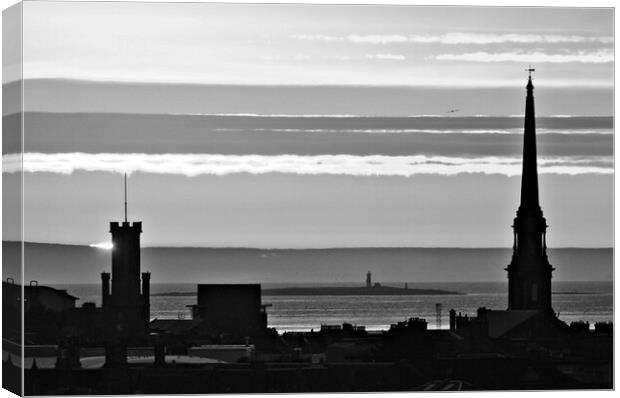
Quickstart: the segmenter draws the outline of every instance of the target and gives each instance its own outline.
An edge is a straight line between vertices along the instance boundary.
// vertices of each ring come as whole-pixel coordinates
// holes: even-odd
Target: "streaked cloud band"
[[[608,44],[613,43],[613,37],[609,36],[558,35],[536,34],[504,34],[500,33],[492,34],[481,34],[461,32],[450,32],[442,35],[414,35],[392,34],[377,34],[367,35],[351,34],[344,36],[333,36],[321,34],[307,34],[293,35],[292,38],[300,40],[333,42],[346,41],[354,43],[371,44],[414,43],[430,44],[434,43],[450,45],[477,44],[479,45],[513,43],[524,44],[537,44],[546,43],[550,44],[569,43],[593,43]]]
[[[498,53],[480,52],[457,54],[441,54],[434,57],[434,59],[442,61],[457,61],[480,62],[510,62],[553,63],[591,63],[595,64],[610,63],[614,61],[614,55],[612,51],[602,50],[601,51],[589,52],[580,51],[575,53],[559,54],[551,54],[539,52],[506,52]]]
[[[30,173],[45,172],[49,173],[70,174],[76,171],[131,173],[136,172],[187,176],[212,175],[223,176],[231,174],[246,173],[255,175],[271,173],[280,173],[304,175],[394,176],[408,177],[423,174],[450,176],[468,173],[513,176],[521,174],[521,157],[495,157],[491,156],[474,158],[418,155],[412,156],[388,156],[382,155],[360,156],[344,154],[340,155],[319,155],[315,156],[287,155],[266,156],[260,155],[180,154],[149,154],[137,153],[129,154],[107,153],[90,154],[77,152],[48,154],[38,153],[25,153],[23,157],[23,171]],[[539,173],[544,174],[560,174],[569,175],[592,174],[613,174],[613,161],[611,157],[601,156],[588,157],[556,157],[539,159]],[[21,171],[21,155],[17,154],[3,155],[3,173],[13,173]]]
[[[380,54],[370,54],[366,55],[366,58],[370,59],[383,60],[388,60],[403,61],[407,58],[405,56],[401,54],[382,53]]]

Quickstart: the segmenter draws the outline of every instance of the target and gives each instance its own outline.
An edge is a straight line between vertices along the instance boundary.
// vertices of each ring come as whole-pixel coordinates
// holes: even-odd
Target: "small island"
[[[387,296],[392,295],[461,295],[465,293],[435,289],[414,289],[375,285],[369,288],[365,287],[302,287],[288,288],[266,289],[262,291],[262,296],[376,296],[383,295]]]
[[[435,289],[409,289],[406,282],[403,288],[388,286],[384,286],[379,283],[372,283],[372,276],[369,270],[366,275],[366,285],[358,287],[297,287],[266,289],[262,290],[262,296],[378,296],[382,295],[386,296],[395,295],[460,295],[464,293]]]
[[[321,287],[317,286],[262,289],[261,296],[384,296],[407,295],[465,295],[460,292],[436,289],[422,289],[416,288],[412,289],[408,288],[408,284],[404,282],[404,287],[383,286],[379,283],[372,283],[370,271],[366,277],[366,286],[345,287],[341,286]],[[154,296],[195,296],[196,292],[168,292],[164,293],[156,293],[150,295]]]

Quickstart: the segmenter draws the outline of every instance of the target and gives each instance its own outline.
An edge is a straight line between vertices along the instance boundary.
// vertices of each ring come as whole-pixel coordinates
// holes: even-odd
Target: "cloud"
[[[504,34],[500,33],[492,34],[483,34],[460,32],[450,32],[442,35],[420,35],[384,34],[366,35],[352,34],[345,36],[334,36],[315,34],[296,35],[290,36],[294,39],[312,41],[326,41],[330,42],[345,41],[363,44],[420,43],[424,44],[433,43],[450,45],[467,44],[475,44],[479,45],[494,44],[517,43],[524,44],[529,43],[534,44],[583,43],[613,44],[613,37],[609,36],[556,35],[532,34]]]
[[[343,37],[332,36],[320,34],[303,34],[301,35],[292,35],[291,38],[300,40],[315,41],[343,41],[346,39]]]
[[[347,35],[345,40],[355,43],[383,44],[396,43],[404,43],[412,41],[413,36],[395,35]]]
[[[121,173],[132,173],[136,172],[181,175],[192,177],[200,175],[214,175],[221,176],[240,173],[258,174],[279,173],[306,175],[393,176],[409,177],[420,174],[430,174],[452,176],[467,173],[496,174],[508,176],[515,176],[521,174],[521,157],[495,157],[491,156],[474,158],[418,155],[414,156],[396,156],[374,155],[368,156],[344,155],[319,155],[315,156],[285,155],[268,156],[258,155],[180,154],[147,154],[139,153],[129,154],[107,153],[90,154],[84,153],[57,153],[53,154],[33,153],[25,153],[23,159],[23,171],[31,173],[42,172],[70,174],[76,171],[91,171]],[[539,159],[539,173],[576,175],[581,174],[613,174],[613,161],[611,157],[593,156],[591,157],[560,157]],[[11,173],[20,172],[21,157],[19,154],[3,155],[3,172]]]
[[[581,51],[571,54],[550,54],[538,52],[524,53],[526,52],[511,52],[495,53],[481,52],[458,54],[443,54],[432,57],[433,59],[445,61],[493,62],[548,63],[609,63],[614,61],[614,55],[612,51],[606,51],[586,52]]]
[[[392,54],[386,53],[388,54],[372,54],[366,55],[366,58],[370,59],[387,60],[396,60],[400,61],[405,60],[405,56],[404,56],[400,54]]]

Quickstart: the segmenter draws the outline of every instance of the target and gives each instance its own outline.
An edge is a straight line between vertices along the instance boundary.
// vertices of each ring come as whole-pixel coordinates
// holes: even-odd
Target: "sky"
[[[98,245],[109,241],[107,222],[122,219],[122,173],[129,173],[129,217],[144,222],[143,244],[149,246],[187,246],[289,248],[326,247],[511,247],[510,228],[518,203],[526,69],[532,64],[538,120],[541,205],[549,223],[548,244],[553,247],[606,247],[612,245],[613,113],[613,11],[605,9],[519,8],[112,3],[32,2],[24,3],[23,50],[25,153],[25,238],[30,241]],[[16,91],[20,67],[15,58],[4,57],[3,87],[8,93]],[[9,182],[18,178],[14,146],[5,138],[3,153],[3,177]],[[19,123],[10,107],[4,109],[4,125]],[[5,204],[16,199],[5,193]]]
[[[613,15],[610,9],[436,7],[215,4],[92,3],[26,2],[24,10],[24,75],[25,79],[56,78],[135,82],[171,82],[211,84],[304,85],[328,84],[472,87],[522,84],[523,68],[503,68],[505,63],[540,65],[539,77],[549,86],[578,86],[611,88],[613,49]]]

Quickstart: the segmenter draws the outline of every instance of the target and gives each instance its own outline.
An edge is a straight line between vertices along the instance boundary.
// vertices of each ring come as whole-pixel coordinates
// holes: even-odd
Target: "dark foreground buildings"
[[[344,392],[361,391],[551,389],[609,389],[613,387],[613,324],[597,323],[593,329],[585,322],[563,323],[554,313],[551,300],[551,266],[547,260],[545,236],[547,225],[538,201],[538,191],[533,86],[530,76],[527,86],[521,201],[514,223],[514,243],[512,260],[508,266],[509,300],[507,310],[479,309],[473,317],[450,310],[450,327],[446,330],[428,330],[425,319],[414,318],[392,325],[388,331],[368,332],[362,327],[349,324],[324,326],[318,331],[279,334],[268,327],[265,307],[261,301],[260,285],[199,285],[192,319],[149,320],[149,273],[140,274],[139,239],[142,223],[111,223],[113,240],[112,274],[102,273],[102,308],[88,304],[74,309],[75,298],[62,291],[40,286],[27,286],[26,293],[31,301],[26,313],[25,394],[237,393],[250,392]],[[5,333],[3,344],[3,376],[16,381],[21,362],[18,337]],[[16,286],[5,283],[3,316],[19,315],[20,308]],[[373,286],[368,273],[367,287]]]
[[[101,273],[101,307],[96,307],[95,303],[85,303],[79,308],[75,308],[65,313],[65,319],[62,325],[62,334],[73,339],[79,338],[83,342],[90,345],[107,345],[117,342],[134,345],[143,345],[148,343],[150,316],[150,272],[141,273],[140,258],[140,235],[142,231],[142,222],[129,223],[126,218],[124,222],[110,222],[113,247],[111,255],[112,259],[112,273],[106,272]],[[48,344],[50,336],[40,334],[37,339]]]

